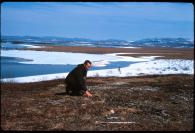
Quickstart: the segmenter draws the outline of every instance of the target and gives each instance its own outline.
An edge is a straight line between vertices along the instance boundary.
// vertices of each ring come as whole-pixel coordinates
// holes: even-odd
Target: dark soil
[[[1,129],[6,130],[66,130],[118,130],[139,131],[143,130],[152,131],[152,130],[163,131],[167,130],[186,131],[193,130],[193,114],[194,110],[193,101],[194,99],[193,94],[194,80],[193,75],[167,75],[161,76],[158,75],[154,76],[130,77],[121,78],[119,77],[101,78],[87,78],[87,86],[94,96],[90,98],[82,96],[70,96],[65,94],[65,87],[64,80],[56,80],[33,83],[25,83],[21,84],[17,83],[1,83]],[[110,122],[125,122],[123,123],[108,123]],[[124,123],[126,122],[133,122],[131,123]]]

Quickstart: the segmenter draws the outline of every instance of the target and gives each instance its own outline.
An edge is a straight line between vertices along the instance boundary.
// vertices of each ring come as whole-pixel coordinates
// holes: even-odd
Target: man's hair
[[[84,64],[88,64],[86,63],[92,64],[92,62],[88,60],[85,60]]]

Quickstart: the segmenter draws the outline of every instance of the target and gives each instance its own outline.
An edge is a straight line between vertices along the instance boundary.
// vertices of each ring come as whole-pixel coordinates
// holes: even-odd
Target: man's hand
[[[91,97],[92,97],[92,94],[88,91],[86,91],[84,95],[84,96]]]

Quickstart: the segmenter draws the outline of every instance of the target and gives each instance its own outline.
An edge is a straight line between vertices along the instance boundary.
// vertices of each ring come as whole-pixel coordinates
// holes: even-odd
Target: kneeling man
[[[86,86],[86,78],[87,72],[90,68],[92,64],[89,60],[87,60],[82,64],[77,65],[77,67],[72,70],[67,76],[65,80],[66,84],[66,93],[71,95],[84,96],[82,95],[86,96],[91,97],[92,95],[88,90]]]

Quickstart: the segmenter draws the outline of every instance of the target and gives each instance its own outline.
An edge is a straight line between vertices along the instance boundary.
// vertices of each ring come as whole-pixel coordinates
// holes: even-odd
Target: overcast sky
[[[73,37],[85,38],[94,39],[123,39],[128,41],[146,38],[155,37],[182,37],[186,38],[193,39],[194,33],[194,19],[193,4],[189,3],[178,3],[156,2],[2,2],[1,5],[1,35],[40,36],[46,36]]]

